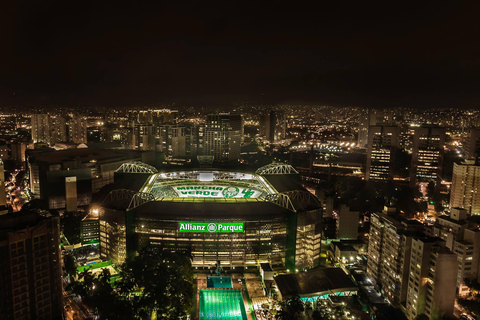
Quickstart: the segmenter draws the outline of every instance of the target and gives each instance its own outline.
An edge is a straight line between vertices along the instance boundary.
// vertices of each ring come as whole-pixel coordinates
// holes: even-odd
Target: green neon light
[[[178,232],[192,232],[215,233],[243,233],[243,223],[217,223],[211,222],[207,223],[201,222],[179,222]]]
[[[191,186],[178,186],[174,187],[174,189],[180,197],[207,197],[242,198],[254,198],[258,197],[262,193],[259,191],[254,189],[232,186],[224,186],[216,185],[212,186],[200,185],[193,185]]]

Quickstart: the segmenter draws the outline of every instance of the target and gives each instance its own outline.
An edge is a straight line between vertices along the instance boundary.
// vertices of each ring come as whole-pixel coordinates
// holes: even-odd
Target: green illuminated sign
[[[257,190],[249,188],[238,187],[232,186],[210,185],[194,185],[190,186],[179,186],[173,187],[179,197],[199,197],[218,198],[222,197],[227,198],[256,198],[260,196],[261,192]]]
[[[179,226],[178,231],[181,232],[191,232],[220,233],[239,233],[243,232],[243,223],[216,223],[212,222],[208,223],[198,222],[179,222]]]

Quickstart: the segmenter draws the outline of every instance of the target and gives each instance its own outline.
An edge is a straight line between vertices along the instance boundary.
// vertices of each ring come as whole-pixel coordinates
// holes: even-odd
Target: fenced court
[[[245,310],[241,290],[225,289],[202,289],[199,296],[200,302],[200,320],[246,320],[247,316]]]

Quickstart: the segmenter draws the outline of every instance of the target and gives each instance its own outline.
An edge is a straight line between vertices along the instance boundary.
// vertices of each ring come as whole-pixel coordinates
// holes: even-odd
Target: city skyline
[[[354,2],[281,3],[271,0],[260,2],[154,2],[150,3],[62,2],[49,0],[27,4],[13,2],[3,5],[0,26],[0,288],[0,319],[111,320],[137,319],[250,320],[383,320],[480,320],[480,95],[479,3],[459,2],[382,3]]]

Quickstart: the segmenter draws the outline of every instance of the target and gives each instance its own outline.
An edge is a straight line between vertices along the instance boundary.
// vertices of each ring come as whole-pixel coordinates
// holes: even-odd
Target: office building
[[[60,221],[58,217],[47,217],[28,212],[18,212],[0,216],[0,319],[63,319],[63,296],[61,276],[61,259],[59,235],[60,231]]]
[[[445,128],[435,127],[420,127],[415,129],[413,144],[412,159],[410,180],[410,184],[413,188],[418,182],[423,182],[427,183],[431,181],[435,182],[437,185],[441,176],[443,161],[445,138]]]
[[[399,145],[399,128],[392,126],[370,126],[368,134],[367,157],[366,173],[365,178],[367,180],[378,180],[380,181],[393,180],[395,153]]]
[[[454,163],[450,196],[450,208],[462,208],[466,209],[469,215],[480,215],[480,165],[475,165],[473,160],[467,160],[467,162],[463,164]]]
[[[241,115],[218,114],[216,115],[208,115],[206,122],[204,136],[204,154],[214,156],[215,161],[223,162],[226,161],[237,161],[240,157],[241,145],[243,137],[243,120]]]
[[[100,208],[93,208],[90,213],[82,220],[81,225],[81,242],[83,245],[88,244],[94,244],[100,242],[100,237],[99,239],[100,234],[99,215]]]
[[[142,153],[138,151],[103,149],[93,149],[84,148],[80,149],[71,149],[59,151],[27,150],[30,179],[30,186],[32,193],[47,201],[50,209],[59,209],[66,208],[67,204],[67,198],[73,201],[75,197],[74,190],[76,191],[77,206],[88,205],[91,201],[92,193],[96,193],[104,186],[114,181],[114,172],[124,163],[128,161],[138,161],[142,160]],[[71,178],[75,177],[75,183]],[[76,183],[76,189],[72,186]],[[69,208],[73,208],[72,204]]]
[[[366,146],[368,142],[369,130],[370,126],[385,125],[392,123],[392,118],[390,114],[380,110],[362,110],[359,116],[358,139],[358,146],[362,148]]]

